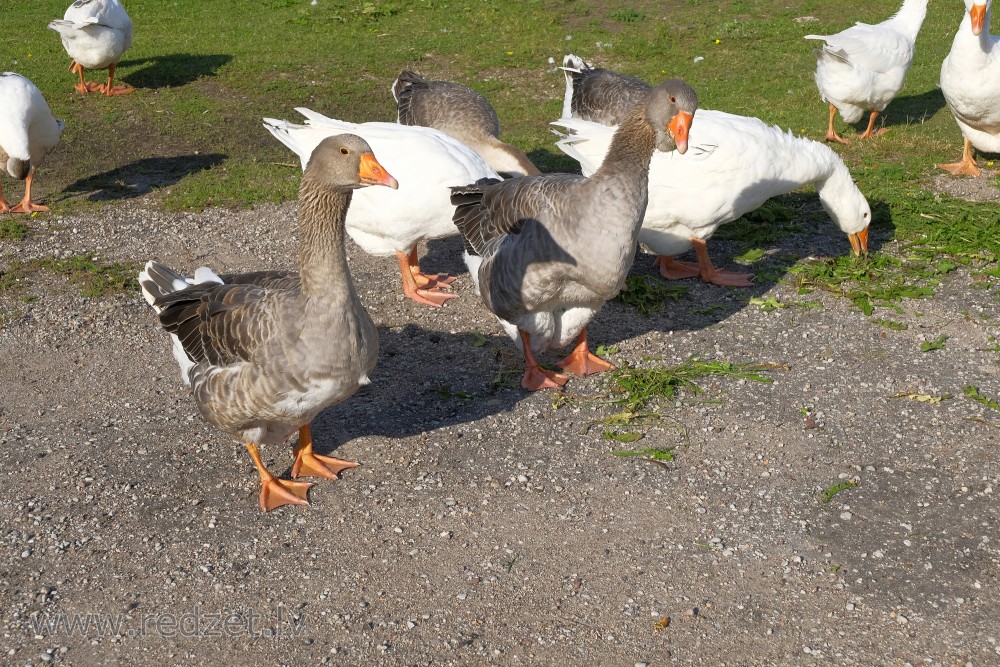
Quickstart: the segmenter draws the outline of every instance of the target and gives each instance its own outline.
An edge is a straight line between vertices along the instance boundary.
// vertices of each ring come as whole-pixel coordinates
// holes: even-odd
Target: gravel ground
[[[37,272],[19,289],[0,292],[7,321],[0,331],[1,664],[8,665],[627,665],[1000,665],[998,412],[963,396],[966,384],[1000,397],[995,332],[998,298],[962,270],[950,275],[933,299],[907,302],[902,313],[877,313],[910,325],[905,331],[887,331],[842,299],[767,282],[743,291],[689,283],[690,294],[648,318],[620,303],[609,303],[589,330],[593,344],[617,345],[616,362],[674,365],[689,357],[772,364],[773,383],[707,378],[701,395],[684,394],[635,446],[677,447],[667,464],[610,455],[616,447],[593,422],[615,409],[588,399],[602,392],[602,378],[571,379],[565,402],[492,382],[521,372],[517,353],[471,291],[456,238],[423,247],[425,269],[458,271],[460,297],[437,311],[402,298],[395,262],[348,249],[359,292],[380,328],[381,354],[370,389],[323,413],[313,425],[317,448],[363,463],[338,481],[322,481],[311,491],[312,506],[259,512],[257,476],[243,448],[203,422],[181,382],[165,335],[138,293],[86,299],[62,277]],[[0,241],[0,261],[81,253],[137,264],[154,257],[187,272],[204,263],[223,271],[287,267],[295,254],[294,205],[194,214],[163,213],[140,198],[77,217],[36,217],[24,242]],[[831,226],[806,225],[809,232],[782,241],[781,252],[803,257],[848,252],[848,243]],[[821,307],[792,307],[765,312],[748,299],[766,294],[786,302],[817,301]],[[289,472],[290,449],[272,446],[263,456],[274,472]],[[824,503],[820,491],[847,480],[858,484]],[[947,393],[955,397],[932,404],[896,395]],[[948,334],[943,350],[921,353],[919,344]],[[641,255],[633,272],[651,274],[651,258]],[[721,260],[731,248],[719,241],[712,252]]]

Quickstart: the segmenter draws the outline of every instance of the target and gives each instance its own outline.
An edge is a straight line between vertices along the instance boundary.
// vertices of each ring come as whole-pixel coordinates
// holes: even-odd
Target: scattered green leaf
[[[969,398],[995,410],[1000,411],[1000,404],[981,393],[979,389],[971,384],[964,387],[964,394]]]
[[[926,341],[920,344],[920,352],[926,352],[944,349],[944,344],[949,337],[943,334],[933,341]]]
[[[829,486],[821,492],[821,498],[824,503],[830,502],[837,494],[850,489],[856,488],[858,484],[855,482],[850,480],[846,480],[841,482],[836,483]]]

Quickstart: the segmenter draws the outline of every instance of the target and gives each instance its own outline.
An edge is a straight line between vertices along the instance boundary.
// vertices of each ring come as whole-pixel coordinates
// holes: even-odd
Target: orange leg
[[[697,256],[701,279],[706,282],[722,286],[743,287],[750,286],[753,274],[738,273],[719,270],[714,268],[708,254],[706,241],[692,237],[692,242]]]
[[[261,509],[266,512],[272,509],[289,504],[301,504],[308,505],[308,489],[313,485],[311,483],[288,480],[281,480],[268,471],[262,462],[258,448],[254,443],[247,443],[247,448],[259,473],[262,486],[259,501]]]
[[[6,200],[3,192],[2,183],[0,183],[0,214],[9,212],[10,208],[9,204]]]
[[[69,71],[78,74],[79,78],[79,82],[73,87],[76,91],[82,94],[85,94],[89,92],[96,92],[102,90],[101,86],[93,82],[85,82],[84,77],[84,68],[74,60],[70,63]]]
[[[977,166],[973,154],[970,139],[964,139],[963,154],[962,158],[959,162],[943,164],[937,164],[936,166],[949,172],[955,175],[965,175],[977,177],[981,174],[981,170]]]
[[[21,201],[15,206],[9,209],[11,213],[21,213],[44,212],[50,210],[46,206],[33,203],[30,196],[31,192],[31,187],[35,169],[31,168],[25,182],[25,192]]]
[[[416,263],[416,247],[410,253],[396,252],[402,276],[403,291],[406,296],[420,303],[436,307],[440,307],[449,299],[458,297],[459,295],[441,291],[436,285],[446,285],[447,283],[439,281],[435,281],[419,272],[419,267]],[[418,274],[425,282],[426,287],[420,287],[417,281]]]
[[[543,389],[558,389],[568,381],[567,376],[542,368],[538,363],[531,350],[530,343],[530,335],[522,330],[518,330],[522,342],[525,360],[525,372],[521,382],[522,388],[531,391]]]
[[[576,345],[570,354],[557,364],[560,368],[576,375],[584,376],[616,369],[614,365],[590,353],[586,336],[585,327],[579,334]]]
[[[848,144],[849,142],[838,134],[837,133],[834,128],[834,120],[836,112],[836,107],[832,104],[830,104],[828,130],[824,138],[825,141],[830,142],[836,142],[844,144]]]
[[[346,469],[358,467],[359,463],[342,460],[338,458],[314,454],[313,449],[310,424],[306,424],[300,428],[298,442],[295,448],[295,461],[292,468],[292,476],[297,478],[302,476],[323,477],[331,479],[338,479],[339,474]]]
[[[118,87],[113,86],[113,82],[116,65],[117,64],[113,63],[109,65],[108,72],[108,80],[106,86],[101,86],[100,89],[105,95],[110,96],[130,93],[134,91],[133,87],[127,85],[117,86]]]
[[[880,136],[888,131],[888,128],[882,128],[875,132],[873,131],[875,120],[879,112],[876,110],[872,110],[867,128],[864,133],[859,134],[857,138],[866,139],[871,139]]]
[[[418,260],[416,244],[409,254],[408,259],[409,267],[412,274],[418,287],[423,288],[435,288],[447,286],[455,282],[456,277],[445,274],[439,274],[435,277],[431,277],[421,273]]]

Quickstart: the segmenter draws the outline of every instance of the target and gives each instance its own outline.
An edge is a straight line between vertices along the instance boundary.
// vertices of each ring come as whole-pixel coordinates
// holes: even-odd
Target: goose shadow
[[[221,164],[228,156],[224,154],[200,154],[169,157],[159,157],[145,158],[102,173],[77,180],[66,187],[60,200],[75,196],[86,194],[89,201],[123,200],[143,196],[156,189],[171,185],[186,176]]]
[[[507,336],[472,333],[450,334],[426,330],[412,323],[396,328],[379,327],[380,346],[377,364],[371,376],[371,383],[350,398],[323,411],[312,423],[317,451],[326,453],[345,442],[368,436],[403,438],[444,427],[476,421],[488,416],[510,411],[530,393],[519,387],[520,370],[513,370],[513,365],[521,356]]]
[[[882,126],[887,127],[914,124],[919,124],[933,117],[939,111],[947,105],[941,89],[936,87],[932,89],[916,95],[908,95],[895,98],[880,115],[876,125],[881,121]],[[862,132],[867,125],[869,115],[866,113],[862,121],[854,125]]]
[[[142,68],[125,75],[122,80],[136,88],[154,89],[183,86],[204,77],[215,76],[220,68],[232,60],[233,56],[222,54],[205,55],[183,54],[170,54],[152,57],[125,61],[118,64],[122,68]]]
[[[671,281],[663,279],[654,265],[655,256],[639,248],[629,274],[630,280],[663,287],[674,294],[664,298],[662,307],[656,308],[648,315],[642,315],[628,300],[627,293],[608,302],[588,328],[588,337],[594,345],[613,345],[655,331],[697,331],[720,323],[735,313],[751,305],[751,300],[762,297],[777,284],[795,280],[788,271],[798,263],[852,255],[851,247],[846,235],[827,217],[814,193],[794,193],[773,198],[756,210],[731,223],[722,226],[708,243],[709,253],[716,268],[751,272],[755,275],[749,288],[720,287],[694,279]],[[876,253],[896,236],[888,204],[880,200],[869,200],[872,214],[868,243],[869,253]],[[748,265],[735,263],[733,258],[754,249],[762,250],[764,256]],[[695,262],[694,253],[690,251],[677,258]]]

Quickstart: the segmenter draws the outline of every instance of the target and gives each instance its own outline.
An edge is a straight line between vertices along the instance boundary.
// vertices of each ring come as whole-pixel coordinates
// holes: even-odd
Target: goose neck
[[[351,276],[347,262],[344,236],[346,213],[352,197],[352,189],[332,190],[310,186],[310,182],[304,177],[299,196],[300,277],[302,292],[307,296],[329,296],[336,293],[335,288],[339,285],[351,285]]]

